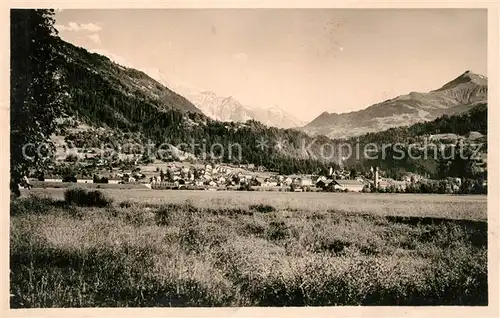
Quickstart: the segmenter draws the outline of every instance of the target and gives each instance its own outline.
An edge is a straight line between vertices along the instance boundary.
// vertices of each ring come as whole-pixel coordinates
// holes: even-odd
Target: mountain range
[[[245,105],[232,96],[221,96],[211,91],[197,89],[187,84],[165,76],[160,70],[148,68],[142,70],[147,74],[159,82],[181,94],[189,100],[206,115],[214,120],[236,122],[244,122],[252,119],[260,122],[266,125],[281,128],[287,128],[300,126],[305,124],[286,112],[286,111],[275,105],[267,107],[260,107]]]
[[[413,92],[378,103],[361,110],[341,114],[324,112],[307,124],[297,119],[278,106],[260,107],[245,105],[232,96],[222,96],[210,91],[197,88],[166,74],[155,68],[143,68],[139,70],[162,85],[168,90],[174,91],[181,95],[198,109],[202,113],[212,119],[225,122],[245,122],[249,120],[256,120],[270,127],[285,128],[292,128],[303,131],[312,136],[322,135],[336,139],[347,138],[373,132],[382,131],[393,127],[406,126],[421,122],[425,122],[433,120],[444,114],[458,114],[470,109],[475,105],[486,102],[487,96],[487,77],[467,71],[438,89],[425,93]],[[106,51],[94,50],[94,52],[105,56],[115,63],[130,69],[136,68],[122,57]]]
[[[89,127],[103,132],[98,136],[91,137],[82,131],[74,132],[61,130],[59,138],[67,139],[71,134],[71,140],[77,144],[84,144],[88,147],[101,147],[102,142],[121,145],[132,139],[142,143],[147,142],[157,146],[166,143],[177,147],[180,151],[190,153],[189,157],[204,160],[261,165],[281,173],[309,173],[320,170],[328,171],[328,167],[337,165],[346,154],[338,152],[326,157],[324,145],[329,144],[335,146],[345,141],[320,135],[313,137],[300,130],[269,127],[253,119],[244,122],[215,120],[205,114],[192,102],[148,75],[143,71],[121,65],[102,55],[93,53],[60,40],[56,49],[59,54],[56,61],[60,66],[68,99],[67,115],[78,122],[77,127]],[[352,127],[360,127],[374,119],[402,117],[407,115],[406,124],[416,114],[426,113],[419,121],[442,115],[439,120],[415,124],[408,128],[389,129],[375,133],[368,133],[360,136],[360,144],[368,142],[377,144],[394,141],[395,136],[404,135],[403,143],[409,145],[411,139],[420,138],[433,134],[458,132],[462,134],[474,131],[485,134],[487,125],[486,78],[471,72],[466,72],[437,90],[427,93],[412,93],[370,107],[364,110],[347,114],[350,118]],[[425,164],[414,161],[405,162],[403,170],[433,174],[439,162],[431,157]],[[338,120],[342,115],[329,114],[313,121],[329,128],[333,117],[339,126],[346,124]],[[217,105],[239,104],[232,98],[221,98]],[[366,168],[365,157],[353,162],[360,169]],[[239,154],[232,156],[228,149],[236,144],[241,150]],[[213,145],[223,145],[226,151],[222,153],[213,152]],[[204,145],[192,150],[188,144],[193,141]],[[215,94],[206,93],[201,95],[217,99]],[[212,151],[207,157],[207,149]],[[357,143],[351,138],[348,142]],[[387,162],[389,166],[395,163]]]
[[[371,132],[382,131],[394,127],[411,125],[416,123],[430,121],[445,114],[458,114],[468,110],[478,104],[487,102],[487,80],[485,76],[466,71],[456,78],[445,84],[441,88],[425,93],[412,92],[406,95],[402,95],[373,105],[363,110],[340,114],[324,112],[312,121],[299,129],[311,135],[323,135],[333,138],[343,138],[362,135]]]
[[[320,168],[326,169],[333,158],[324,159],[320,157],[319,142],[306,149],[304,148],[314,139],[303,132],[295,130],[270,127],[252,119],[245,122],[226,122],[215,120],[204,114],[190,101],[141,71],[118,64],[106,56],[90,52],[67,42],[60,40],[56,49],[59,54],[57,58],[65,83],[68,100],[67,115],[83,126],[103,129],[106,133],[89,145],[90,140],[82,133],[73,134],[75,144],[85,144],[93,148],[103,146],[99,143],[110,143],[120,145],[127,143],[123,136],[131,136],[142,143],[179,145],[185,145],[183,151],[189,151],[193,155],[211,160],[238,163],[252,163],[285,172],[307,171]],[[211,150],[213,145],[223,145],[225,150],[221,155]],[[187,149],[186,144],[193,142],[204,146],[194,149]],[[231,145],[238,145],[233,152],[242,151],[235,156],[228,150]],[[58,136],[65,138],[71,132],[67,131]],[[206,156],[209,149],[211,153]]]
[[[199,110],[212,119],[221,121],[240,122],[244,122],[251,119],[258,121],[266,125],[281,128],[288,128],[302,126],[307,123],[297,119],[275,104],[268,107],[260,107],[245,105],[232,96],[221,96],[213,92],[195,87],[172,76],[168,76],[163,72],[156,68],[137,68],[127,60],[117,55],[104,50],[99,50],[95,49],[91,52],[104,55],[114,62],[122,66],[140,70],[164,86],[180,94],[194,104]]]

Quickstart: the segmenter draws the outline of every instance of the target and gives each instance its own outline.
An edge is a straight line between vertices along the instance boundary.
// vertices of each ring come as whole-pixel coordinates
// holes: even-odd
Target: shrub
[[[245,224],[243,229],[244,233],[252,235],[260,235],[265,233],[266,228],[263,226],[259,224],[255,223],[248,223],[246,224]]]
[[[55,202],[51,197],[47,196],[41,196],[31,195],[27,198],[18,198],[11,200],[10,207],[10,215],[17,215],[29,213],[42,214],[50,211]]]
[[[96,190],[88,191],[82,188],[70,188],[65,191],[64,194],[65,201],[70,204],[73,204],[78,206],[95,207],[104,207],[112,205],[112,199],[108,197],[102,192],[100,190]]]
[[[285,222],[281,221],[273,221],[268,225],[270,226],[268,230],[267,235],[270,240],[280,240],[285,239],[289,237],[289,230]]]
[[[78,160],[78,156],[75,154],[69,154],[65,159],[66,162],[77,162]]]
[[[87,203],[91,206],[103,207],[110,206],[112,202],[112,199],[106,196],[102,191],[97,190],[87,191],[87,199],[88,199]]]
[[[102,177],[100,181],[102,182],[100,183],[107,183],[105,184],[109,183],[109,182],[108,178],[104,177]]]
[[[120,202],[119,207],[122,208],[130,208],[135,204],[132,202],[127,200],[125,201]]]
[[[104,177],[100,178],[98,176],[94,175],[93,180],[94,183],[107,183],[105,184],[109,183],[109,182],[108,178]]]
[[[156,211],[156,221],[157,225],[162,225],[167,226],[171,223],[175,216],[181,214],[186,215],[194,213],[198,210],[189,204],[182,205],[170,203],[160,206]]]
[[[244,183],[246,184],[242,184],[239,188],[238,190],[243,191],[251,191],[253,190],[250,184],[248,183]]]
[[[270,205],[264,204],[258,204],[254,205],[251,205],[249,209],[254,210],[261,213],[266,213],[275,212],[276,210],[276,208]]]
[[[72,182],[76,183],[77,182],[77,178],[75,176],[71,175],[67,175],[62,178],[62,182]]]
[[[74,203],[81,202],[83,201],[85,196],[86,196],[86,190],[82,188],[73,188],[65,190],[64,195],[64,200],[70,204]]]
[[[42,172],[41,172],[37,174],[37,177],[38,181],[45,181],[44,173]]]

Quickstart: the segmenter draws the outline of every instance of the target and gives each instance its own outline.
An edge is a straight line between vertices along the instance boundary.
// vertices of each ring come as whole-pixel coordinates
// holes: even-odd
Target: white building
[[[357,180],[334,180],[335,183],[334,188],[343,191],[347,190],[348,191],[357,192],[361,192],[365,186],[365,183],[361,182]]]

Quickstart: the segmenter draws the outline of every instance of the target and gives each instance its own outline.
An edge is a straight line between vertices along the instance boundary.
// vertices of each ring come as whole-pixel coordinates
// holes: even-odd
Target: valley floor
[[[107,189],[104,193],[115,199],[112,205],[105,208],[72,206],[62,201],[63,189],[38,189],[38,195],[50,194],[51,198],[25,196],[11,202],[11,308],[47,307],[142,306],[306,306],[355,305],[486,305],[488,301],[486,197],[360,194],[235,192],[124,190]]]
[[[452,195],[430,194],[400,194],[366,193],[294,192],[236,191],[173,190],[151,190],[143,187],[142,189],[100,189],[108,196],[118,202],[125,201],[153,204],[161,204],[170,203],[183,204],[187,202],[199,208],[207,207],[224,209],[228,207],[239,208],[245,208],[253,204],[269,204],[280,210],[300,210],[312,212],[333,210],[337,211],[370,214],[408,216],[417,217],[430,217],[481,220],[487,220],[487,195]],[[64,188],[34,188],[28,191],[22,190],[23,196],[27,196],[31,193],[44,196],[48,195],[56,199],[63,199]]]

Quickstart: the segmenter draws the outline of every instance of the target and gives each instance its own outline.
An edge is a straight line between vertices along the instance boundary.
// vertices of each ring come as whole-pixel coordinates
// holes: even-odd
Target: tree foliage
[[[55,119],[62,115],[64,105],[60,79],[59,65],[56,58],[57,52],[54,44],[57,40],[57,32],[54,27],[54,10],[12,9],[11,14],[11,69],[10,138],[10,149],[11,189],[15,194],[19,195],[18,184],[21,178],[31,168],[40,169],[46,162],[45,157],[51,150],[49,138],[56,126]],[[50,147],[40,147],[41,152],[35,151],[41,143]],[[33,143],[32,147],[26,146]]]

